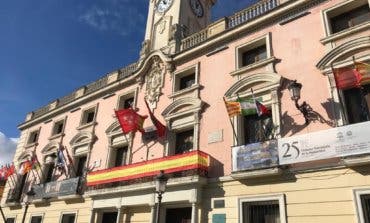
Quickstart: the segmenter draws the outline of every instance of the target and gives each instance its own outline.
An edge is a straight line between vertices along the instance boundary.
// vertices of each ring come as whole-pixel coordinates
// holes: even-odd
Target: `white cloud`
[[[117,33],[123,36],[125,36],[137,31],[137,29],[142,27],[137,25],[145,22],[145,16],[137,7],[126,0],[108,0],[102,5],[94,5],[89,8],[83,13],[79,17],[79,21],[84,23],[100,31],[112,31]]]
[[[9,138],[5,136],[6,135],[1,132],[0,133],[0,165],[2,165],[7,164],[12,162],[15,152],[18,140],[17,138]]]

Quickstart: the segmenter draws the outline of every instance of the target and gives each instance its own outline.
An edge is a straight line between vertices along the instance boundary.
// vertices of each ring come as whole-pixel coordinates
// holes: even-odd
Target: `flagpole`
[[[66,151],[68,160],[70,164],[72,167],[74,175],[76,175],[76,171],[75,168],[72,158],[71,158],[67,148],[68,147],[64,146],[64,150]]]
[[[239,147],[239,140],[235,130],[234,121],[231,120],[232,118],[231,119],[229,115],[229,120],[232,127],[234,136],[237,144]],[[226,101],[224,96],[223,99],[224,103],[226,106]]]
[[[339,98],[339,102],[342,108],[342,111],[345,107],[342,100],[341,101],[342,97],[342,96],[338,94]],[[333,63],[330,64],[331,68],[334,78],[335,79],[335,72],[334,70]],[[345,113],[343,111],[343,117],[345,120],[346,123],[347,121],[347,117]],[[336,110],[334,107],[335,116],[337,115]],[[336,84],[336,80],[335,81]]]

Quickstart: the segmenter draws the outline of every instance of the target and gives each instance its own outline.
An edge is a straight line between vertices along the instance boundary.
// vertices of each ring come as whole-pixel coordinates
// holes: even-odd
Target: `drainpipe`
[[[22,223],[25,223],[25,220],[27,212],[29,205],[29,204],[27,201],[25,204],[25,208],[22,220]]]

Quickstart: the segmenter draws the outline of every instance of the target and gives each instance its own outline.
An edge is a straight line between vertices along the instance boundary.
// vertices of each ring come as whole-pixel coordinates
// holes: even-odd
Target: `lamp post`
[[[307,103],[304,101],[300,106],[298,103],[299,98],[300,100],[300,96],[302,85],[301,83],[297,83],[296,79],[288,85],[288,89],[290,93],[291,97],[291,98],[295,103],[296,108],[302,113],[305,119],[305,124],[307,125],[309,124]]]
[[[155,180],[155,184],[156,192],[158,195],[158,200],[156,212],[156,223],[159,223],[160,221],[160,209],[162,197],[162,195],[165,191],[166,190],[166,186],[168,178],[164,173],[164,172],[162,169],[159,174],[159,175],[156,176]]]

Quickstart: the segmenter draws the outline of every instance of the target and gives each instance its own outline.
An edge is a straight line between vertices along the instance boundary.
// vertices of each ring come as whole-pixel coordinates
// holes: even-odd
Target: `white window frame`
[[[9,216],[6,216],[6,220],[10,219],[14,219],[14,223],[17,223],[17,215],[13,215]]]
[[[73,211],[61,212],[60,214],[59,223],[62,223],[63,215],[68,214],[74,214],[75,215],[75,219],[74,223],[75,223],[79,222],[77,220],[78,215],[78,211],[76,210],[77,211]]]
[[[124,93],[119,95],[118,98],[116,108],[117,111],[119,109],[121,100],[125,100],[131,97],[133,97],[134,98],[132,107],[135,108],[136,108],[137,102],[138,89],[136,88],[129,91],[125,92]]]
[[[200,88],[199,82],[200,64],[199,62],[195,64],[193,64],[185,68],[175,72],[172,75],[173,84],[172,87],[172,95],[168,96],[171,98],[193,91]],[[184,77],[193,74],[191,73],[195,73],[195,83],[190,87],[180,90],[180,79]]]
[[[98,105],[95,105],[91,106],[82,110],[81,114],[80,123],[79,127],[77,129],[79,130],[85,127],[87,127],[96,124],[97,113],[98,109]],[[91,111],[94,110],[94,117],[92,122],[86,123],[87,119],[87,113]]]
[[[29,223],[31,223],[32,217],[41,217],[41,223],[44,223],[44,217],[45,213],[32,213],[29,219]]]
[[[242,207],[243,202],[253,202],[266,201],[277,200],[279,204],[280,223],[285,223],[287,222],[286,218],[286,206],[285,195],[283,194],[278,194],[274,195],[254,196],[246,197],[242,197],[238,199],[238,205],[237,203],[238,209],[239,223],[243,223],[243,205]]]
[[[53,122],[53,126],[51,132],[50,138],[48,139],[53,139],[58,137],[64,134],[65,130],[66,121],[66,117],[63,118],[58,120],[57,120]],[[56,134],[55,132],[56,124],[58,124],[59,123],[63,123],[63,127],[61,132]]]
[[[35,145],[37,144],[40,137],[41,129],[41,127],[38,127],[40,128],[30,131],[30,133],[28,135],[27,140],[26,147],[30,147]],[[37,137],[35,141],[34,142],[30,142],[31,137],[33,134],[37,134]]]
[[[369,27],[365,24],[370,24],[368,22],[363,24],[357,25],[333,34],[331,29],[330,18],[336,17],[335,16],[349,11],[357,7],[363,5],[366,1],[370,7],[370,1],[368,0],[347,0],[333,6],[327,9],[321,11],[323,24],[325,33],[327,37],[332,36],[341,36],[344,34],[346,35],[352,33],[353,29],[359,28],[361,26],[362,28],[364,24],[365,25],[366,26],[363,28]]]
[[[364,214],[361,202],[361,195],[364,195],[369,194],[370,196],[370,188],[361,188],[357,189],[353,189],[353,193],[355,204],[356,216],[358,220],[359,223],[365,223],[364,217]]]
[[[250,41],[241,45],[237,46],[235,49],[235,71],[231,74],[233,75],[238,74],[241,72],[245,72],[252,69],[266,65],[266,64],[271,62],[271,59],[273,59],[273,55],[271,43],[271,33],[267,33]],[[262,45],[265,44],[266,46],[266,58],[256,62],[255,63],[244,66],[242,66],[242,56],[244,52],[251,50],[260,46]]]

